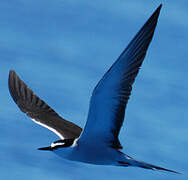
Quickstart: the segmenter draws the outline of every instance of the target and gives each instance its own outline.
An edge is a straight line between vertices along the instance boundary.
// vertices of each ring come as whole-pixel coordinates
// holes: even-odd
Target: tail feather
[[[161,170],[171,172],[178,174],[182,174],[180,173],[179,172],[168,169],[154,165],[150,164],[140,161],[134,161],[136,162],[135,166],[137,166],[143,168],[154,170]]]
[[[126,167],[129,166],[134,166],[143,168],[153,170],[161,170],[170,172],[178,174],[182,174],[180,173],[179,172],[164,168],[154,165],[140,161],[134,160],[132,157],[131,160],[129,162],[125,161],[118,161],[119,164],[117,165]]]

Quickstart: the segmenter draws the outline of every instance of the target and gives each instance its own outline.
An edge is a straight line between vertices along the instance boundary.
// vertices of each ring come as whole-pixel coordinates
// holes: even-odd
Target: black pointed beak
[[[52,151],[54,149],[50,146],[48,147],[43,147],[37,149],[39,150],[45,150]]]

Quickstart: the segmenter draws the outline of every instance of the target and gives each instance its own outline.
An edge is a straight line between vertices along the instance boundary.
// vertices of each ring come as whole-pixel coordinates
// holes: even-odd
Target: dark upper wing
[[[62,139],[71,138],[78,138],[82,130],[80,127],[60,117],[55,111],[36,95],[33,92],[18,76],[15,71],[11,70],[9,74],[9,78],[8,82],[9,88],[10,93],[13,99],[18,106],[22,112],[26,113],[33,121],[49,129],[55,133]]]
[[[94,90],[91,98],[89,112],[87,122],[78,143],[89,143],[95,141],[98,143],[105,144],[112,147],[117,148],[122,148],[122,147],[118,139],[119,132],[123,122],[124,118],[125,108],[132,90],[132,86],[144,59],[146,52],[151,41],[156,27],[157,22],[161,7],[160,5],[137,34],[120,56],[117,60],[98,83]]]

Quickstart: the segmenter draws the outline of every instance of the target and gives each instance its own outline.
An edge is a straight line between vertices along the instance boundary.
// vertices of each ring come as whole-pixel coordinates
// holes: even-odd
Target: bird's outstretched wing
[[[36,95],[34,93],[18,76],[15,71],[11,70],[9,73],[9,78],[8,82],[9,88],[10,93],[13,99],[18,106],[22,112],[26,113],[32,120],[38,124],[47,128],[52,131],[62,139],[67,139],[77,138],[79,137],[82,130],[81,128],[73,123],[66,120],[60,117],[55,111]]]
[[[87,122],[79,140],[78,143],[89,143],[95,141],[99,144],[99,143],[119,149],[123,148],[122,147],[119,141],[118,137],[120,129],[124,120],[125,109],[132,90],[132,84],[133,84],[141,66],[147,51],[149,45],[152,39],[156,26],[161,7],[163,5],[160,5],[132,40],[127,47],[122,53],[117,60],[105,74],[99,82],[95,88],[92,94]]]

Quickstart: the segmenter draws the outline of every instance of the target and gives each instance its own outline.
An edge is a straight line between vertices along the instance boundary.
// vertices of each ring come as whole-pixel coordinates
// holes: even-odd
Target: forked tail
[[[119,162],[119,166],[127,166],[125,167],[130,166],[134,166],[143,168],[147,169],[156,170],[161,170],[175,173],[180,174],[179,172],[164,168],[154,165],[146,163],[141,161],[136,161],[138,160],[131,159],[131,160],[130,162],[118,161]]]

